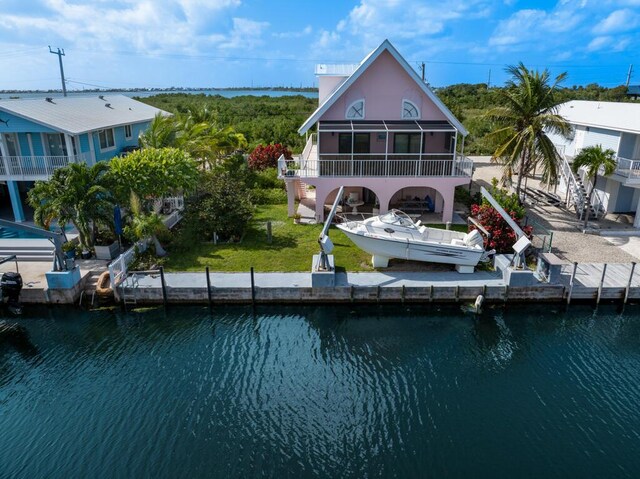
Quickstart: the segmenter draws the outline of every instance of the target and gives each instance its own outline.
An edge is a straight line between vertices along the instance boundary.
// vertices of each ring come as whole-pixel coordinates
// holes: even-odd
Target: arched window
[[[359,99],[350,104],[346,111],[345,119],[352,120],[364,119],[365,115],[365,99]]]
[[[402,119],[420,119],[420,112],[418,108],[415,104],[408,100],[403,100],[402,105],[402,116],[401,114]]]

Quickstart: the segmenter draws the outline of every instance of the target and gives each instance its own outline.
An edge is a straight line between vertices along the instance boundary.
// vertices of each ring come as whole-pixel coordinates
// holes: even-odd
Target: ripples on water
[[[564,308],[489,310],[480,321],[453,310],[420,307],[379,309],[356,306],[300,308],[219,309],[211,316],[202,308],[155,310],[134,314],[106,311],[87,313],[53,308],[23,320],[38,351],[34,354],[0,346],[0,477],[426,477],[633,477],[640,467],[640,318],[632,308],[621,314],[612,309]]]

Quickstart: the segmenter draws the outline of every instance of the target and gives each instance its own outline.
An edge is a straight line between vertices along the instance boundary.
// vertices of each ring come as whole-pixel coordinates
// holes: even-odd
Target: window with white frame
[[[132,134],[132,125],[125,125],[124,129],[125,133],[125,138],[127,139],[131,139],[133,135]]]
[[[106,150],[115,147],[115,142],[114,133],[113,129],[104,129],[99,132],[99,141],[101,150]]]
[[[420,112],[417,106],[412,102],[408,100],[403,100],[402,105],[402,119],[420,119]]]
[[[345,119],[352,120],[364,119],[365,115],[365,99],[359,99],[350,104],[346,111]]]

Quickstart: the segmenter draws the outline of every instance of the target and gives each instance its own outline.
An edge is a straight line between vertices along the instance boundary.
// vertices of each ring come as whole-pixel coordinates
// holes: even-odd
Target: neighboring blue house
[[[14,220],[20,222],[25,220],[24,208],[26,193],[33,185],[33,181],[49,179],[54,170],[73,162],[83,162],[92,165],[99,161],[108,160],[118,155],[127,147],[137,146],[139,134],[146,129],[155,115],[168,113],[122,95],[109,95],[91,97],[64,97],[60,98],[0,100],[0,182],[6,184],[0,184],[0,209],[8,206],[7,195],[10,199]]]

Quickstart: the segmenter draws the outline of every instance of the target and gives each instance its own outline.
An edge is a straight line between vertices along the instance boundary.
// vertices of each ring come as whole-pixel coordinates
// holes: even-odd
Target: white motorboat
[[[359,247],[372,255],[373,267],[387,267],[390,258],[439,263],[454,264],[460,273],[472,273],[476,265],[482,260],[486,260],[495,251],[484,251],[484,237],[476,230],[466,234],[454,231],[427,227],[413,220],[403,212],[395,209],[385,214],[361,220],[352,220],[344,219],[344,222],[336,225]]]

